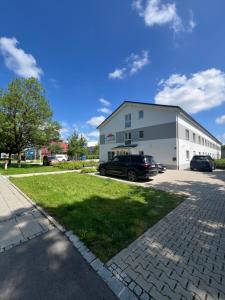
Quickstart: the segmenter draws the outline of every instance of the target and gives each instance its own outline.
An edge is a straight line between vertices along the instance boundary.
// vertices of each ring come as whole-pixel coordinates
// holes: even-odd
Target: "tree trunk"
[[[21,168],[21,153],[19,151],[18,156],[18,168]]]
[[[9,152],[8,161],[8,166],[12,165],[11,164],[11,160],[12,154],[13,153]]]

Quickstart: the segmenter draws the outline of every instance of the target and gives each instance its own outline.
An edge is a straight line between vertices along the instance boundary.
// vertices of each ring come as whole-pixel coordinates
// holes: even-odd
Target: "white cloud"
[[[216,119],[216,123],[219,124],[225,124],[225,115],[223,115],[221,116]]]
[[[107,100],[103,98],[101,98],[100,97],[99,102],[105,106],[107,106],[107,107],[111,105],[110,101]]]
[[[196,21],[194,19],[194,15],[192,11],[190,11],[190,18],[188,24],[188,28],[186,29],[190,32],[194,31],[193,30],[197,25]]]
[[[111,110],[109,108],[105,107],[101,108],[99,108],[98,111],[106,114],[110,114],[111,112]]]
[[[60,123],[61,127],[60,131],[60,135],[63,140],[67,140],[67,138],[76,130],[77,132],[77,128],[75,126],[71,126],[71,125],[64,121],[61,121]]]
[[[123,79],[125,76],[126,68],[117,69],[119,68],[116,69],[108,75],[110,79]]]
[[[201,111],[208,110],[214,107],[221,105],[225,100],[225,74],[220,70],[212,68],[205,71],[200,72],[193,74],[188,78],[186,75],[174,74],[170,76],[167,80],[162,80],[160,84],[162,90],[157,93],[155,97],[155,103],[159,104],[172,105],[176,105],[180,106],[188,112],[191,113],[196,113]]]
[[[155,25],[162,25],[169,24],[174,31],[177,32],[182,30],[183,26],[181,18],[179,17],[177,13],[176,5],[177,4],[173,3],[162,4],[160,0],[147,0],[144,5],[142,0],[134,0],[133,3],[134,8],[135,8],[141,17],[143,17],[146,25],[151,27]]]
[[[144,49],[140,55],[132,53],[128,59],[127,60],[130,65],[130,74],[132,75],[139,71],[140,70],[150,62],[149,59],[149,55],[148,51],[145,50]]]
[[[93,131],[86,133],[86,136],[90,138],[99,138],[99,132],[100,131],[97,130]]]
[[[133,53],[125,59],[126,63],[126,67],[124,67],[120,69],[116,69],[114,72],[110,73],[109,74],[109,78],[112,79],[122,79],[129,75],[131,76],[138,72],[139,71],[145,66],[150,63],[148,51],[144,50],[140,53],[142,54],[137,54]]]
[[[88,147],[93,147],[97,145],[98,143],[98,141],[88,141]]]
[[[187,25],[184,24],[180,16],[178,15],[176,5],[175,3],[167,3],[163,4],[161,0],[133,0],[133,7],[144,20],[146,26],[152,27],[156,25],[168,25],[176,32],[185,31],[192,32],[196,24],[194,20],[193,13],[191,10],[191,15]]]
[[[25,78],[32,77],[39,79],[43,73],[42,69],[38,67],[35,58],[30,54],[25,53],[23,49],[19,48],[18,47],[18,42],[15,38],[11,38],[4,37],[0,38],[0,51],[4,57],[5,65],[16,74],[20,76]]]
[[[101,115],[102,116],[95,116],[88,120],[86,123],[92,126],[97,126],[101,124],[105,119],[105,117]]]

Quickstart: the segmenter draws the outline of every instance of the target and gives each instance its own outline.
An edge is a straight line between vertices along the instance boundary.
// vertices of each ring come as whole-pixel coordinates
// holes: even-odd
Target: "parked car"
[[[47,155],[43,157],[43,165],[47,166],[50,165],[51,165],[57,162],[62,162],[67,161],[67,155],[61,154],[55,154],[57,155],[47,156]]]
[[[156,166],[153,156],[141,155],[120,155],[116,156],[110,161],[104,163],[100,163],[99,168],[100,175],[104,176],[109,175],[114,175],[122,177],[126,177],[131,181],[135,181],[138,179],[147,179],[150,177],[158,174],[158,169]]]
[[[166,171],[166,167],[162,164],[160,163],[156,163],[157,169],[158,167],[158,172],[160,173],[164,173]]]
[[[215,168],[215,163],[211,156],[203,155],[194,155],[190,163],[190,169],[193,170],[209,171],[212,172]]]
[[[65,154],[56,154],[55,156],[58,161],[63,162],[64,162],[68,160],[68,156]]]

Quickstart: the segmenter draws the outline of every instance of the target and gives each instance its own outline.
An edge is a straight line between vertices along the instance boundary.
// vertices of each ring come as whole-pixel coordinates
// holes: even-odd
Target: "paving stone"
[[[119,293],[118,298],[121,300],[138,300],[136,296],[127,288],[125,288]]]
[[[142,289],[137,285],[134,289],[134,291],[136,295],[140,296],[142,292]]]
[[[142,294],[140,297],[141,300],[149,300],[150,298],[150,296],[146,293],[145,292],[143,293]]]
[[[196,172],[191,172],[191,178],[189,171],[169,171],[157,177],[151,183],[137,184],[146,187],[152,187],[169,191],[180,192],[184,192],[190,197],[166,216],[125,249],[110,260],[110,263],[115,263],[133,280],[132,287],[136,283],[155,299],[186,299],[204,300],[211,297],[217,297],[216,294],[221,293],[221,299],[225,298],[225,224],[225,171],[216,171],[212,174]]]
[[[130,286],[128,286],[130,290],[134,290],[134,289],[136,285],[137,284],[133,281],[128,285]]]
[[[16,244],[21,241],[24,241],[25,239],[25,238],[17,225],[15,218],[10,220],[6,221],[0,223],[0,248],[5,248],[11,245]]]

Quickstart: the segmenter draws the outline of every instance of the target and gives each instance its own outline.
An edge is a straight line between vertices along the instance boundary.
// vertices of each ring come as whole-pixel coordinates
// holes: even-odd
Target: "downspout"
[[[177,159],[177,168],[179,171],[179,136],[178,127],[179,129],[178,124],[178,111],[177,109],[176,120],[176,145]]]

